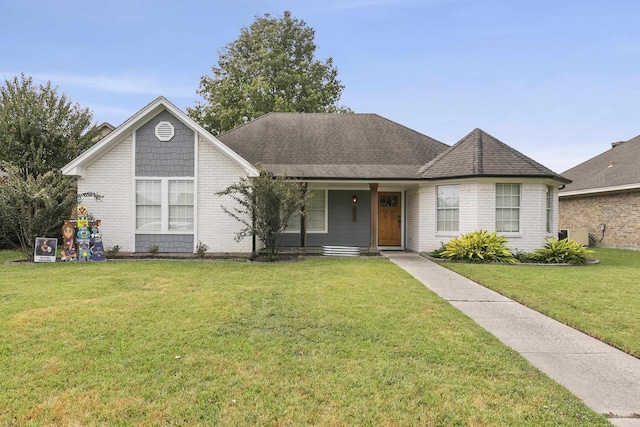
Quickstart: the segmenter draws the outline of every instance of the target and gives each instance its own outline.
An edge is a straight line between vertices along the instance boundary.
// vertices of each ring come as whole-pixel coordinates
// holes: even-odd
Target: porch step
[[[327,256],[360,256],[360,247],[342,246],[322,246],[322,255]]]

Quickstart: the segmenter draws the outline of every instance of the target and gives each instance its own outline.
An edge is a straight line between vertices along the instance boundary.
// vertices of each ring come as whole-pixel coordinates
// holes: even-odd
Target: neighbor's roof
[[[504,176],[533,177],[547,177],[565,183],[570,181],[507,145],[480,129],[476,128],[454,145],[421,168],[420,173],[423,178],[433,179],[479,177],[487,176],[494,177]]]
[[[559,192],[562,196],[575,195],[640,188],[640,135],[625,142],[613,143],[610,149],[566,171],[562,174],[574,181]]]
[[[447,149],[448,145],[375,114],[288,113],[269,113],[254,120],[217,136],[223,143],[254,165],[260,163],[272,173],[304,178],[391,179],[417,179],[420,167]]]

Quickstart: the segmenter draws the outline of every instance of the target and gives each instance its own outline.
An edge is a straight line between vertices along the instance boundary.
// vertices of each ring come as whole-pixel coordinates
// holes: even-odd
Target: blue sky
[[[4,0],[0,1],[0,77],[6,80],[22,72],[40,82],[50,81],[79,105],[92,109],[96,122],[107,121],[116,126],[161,94],[182,109],[196,104],[199,80],[217,62],[219,49],[236,39],[242,27],[250,25],[258,14],[280,15],[287,10],[316,30],[317,59],[333,58],[345,88],[341,103],[359,113],[376,113],[451,145],[478,127],[559,173],[609,148],[611,142],[630,139],[640,133],[640,25],[640,3],[636,0],[325,0],[312,2],[300,0],[159,1],[141,0],[98,2],[71,0],[60,1]]]

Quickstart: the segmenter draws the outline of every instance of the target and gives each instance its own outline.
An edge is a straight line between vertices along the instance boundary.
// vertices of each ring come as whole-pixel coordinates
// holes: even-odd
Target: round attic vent
[[[170,122],[166,121],[161,121],[156,125],[155,130],[155,136],[161,141],[170,141],[173,137],[175,135],[175,131],[174,127]]]

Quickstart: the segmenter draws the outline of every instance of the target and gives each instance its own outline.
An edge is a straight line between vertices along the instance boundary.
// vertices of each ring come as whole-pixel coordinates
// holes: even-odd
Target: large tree
[[[44,85],[35,86],[31,78],[22,74],[6,81],[0,88],[0,161],[6,161],[18,167],[25,178],[29,175],[39,176],[53,169],[59,169],[91,145],[97,134],[97,129],[92,124],[93,116],[90,110],[73,103],[63,94],[58,94],[57,89],[48,82]]]
[[[213,76],[203,75],[197,93],[204,99],[204,103],[198,102],[194,108],[188,108],[188,114],[215,135],[269,112],[346,112],[351,110],[337,105],[344,88],[337,76],[338,71],[330,57],[323,62],[314,57],[317,47],[314,41],[315,31],[303,21],[293,18],[288,10],[280,17],[273,17],[268,14],[258,16],[250,26],[242,28],[239,38],[219,51],[218,65],[212,67]]]
[[[0,245],[17,244],[25,254],[30,255],[35,236],[49,237],[59,234],[63,221],[69,218],[72,206],[77,203],[76,191],[73,185],[74,178],[62,176],[60,168],[93,144],[99,130],[92,124],[93,116],[90,110],[72,103],[64,94],[60,95],[51,83],[35,86],[31,78],[22,74],[6,81],[0,88],[0,171],[7,175],[0,186]]]

